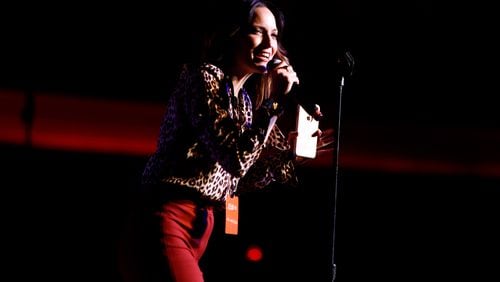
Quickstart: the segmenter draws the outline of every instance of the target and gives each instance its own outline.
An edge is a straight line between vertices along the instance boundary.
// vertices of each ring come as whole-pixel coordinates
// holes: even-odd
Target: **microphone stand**
[[[337,61],[341,67],[341,76],[339,86],[339,94],[337,126],[336,142],[336,146],[334,154],[335,176],[334,192],[333,207],[333,217],[332,240],[332,282],[334,282],[336,278],[337,269],[335,259],[335,245],[336,223],[337,198],[338,194],[339,172],[339,163],[340,141],[340,134],[342,111],[341,113],[342,105],[342,98],[344,82],[346,76],[351,76],[353,71],[354,65],[354,60],[352,56],[349,51],[345,51],[344,56]]]

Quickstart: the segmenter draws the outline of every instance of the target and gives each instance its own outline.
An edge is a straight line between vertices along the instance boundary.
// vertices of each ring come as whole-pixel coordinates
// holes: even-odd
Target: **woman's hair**
[[[282,38],[284,26],[284,16],[280,9],[271,2],[263,0],[224,0],[221,6],[220,1],[216,1],[218,9],[215,13],[208,13],[209,19],[206,24],[213,24],[205,32],[201,53],[201,61],[223,67],[232,59],[234,50],[234,44],[239,36],[246,34],[250,31],[256,8],[261,7],[266,7],[272,12],[276,20],[278,32],[278,46],[275,58],[287,62],[286,51],[282,44]],[[255,105],[257,109],[261,105],[263,100],[270,97],[271,87],[271,76],[267,74],[257,75],[248,82],[254,84],[255,88]]]

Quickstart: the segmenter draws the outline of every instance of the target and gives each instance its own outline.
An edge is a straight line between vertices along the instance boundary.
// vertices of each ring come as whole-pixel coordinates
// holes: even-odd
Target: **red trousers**
[[[213,229],[214,221],[213,208],[190,200],[179,200],[166,201],[155,205],[150,205],[153,201],[146,201],[147,205],[140,205],[136,208],[120,242],[119,251],[119,270],[124,282],[163,282],[167,281],[178,282],[204,282],[203,273],[199,265],[199,261],[205,251]]]

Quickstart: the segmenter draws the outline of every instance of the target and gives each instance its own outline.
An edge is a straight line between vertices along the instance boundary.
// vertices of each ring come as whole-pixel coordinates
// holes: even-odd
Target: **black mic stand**
[[[336,146],[334,153],[335,177],[333,207],[333,218],[332,241],[332,282],[336,280],[336,275],[335,248],[336,218],[337,200],[338,193],[339,173],[339,163],[340,141],[340,137],[341,119],[342,115],[341,111],[342,107],[342,98],[344,82],[346,77],[352,75],[354,67],[354,60],[352,56],[349,51],[346,51],[341,58],[338,59],[338,63],[340,67],[340,71],[341,75],[339,87],[338,114],[337,123]]]

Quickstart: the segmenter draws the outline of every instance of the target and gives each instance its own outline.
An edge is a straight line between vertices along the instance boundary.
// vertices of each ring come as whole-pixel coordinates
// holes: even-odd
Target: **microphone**
[[[301,105],[304,110],[316,120],[320,120],[323,116],[320,111],[320,107],[309,98],[305,97],[305,95],[299,95],[301,89],[300,85],[296,84],[292,88],[286,96],[290,99],[296,104]],[[282,59],[274,58],[268,62],[267,67],[267,71],[270,71],[276,68],[280,64],[282,63]]]
[[[347,50],[342,55],[337,57],[337,63],[339,67],[339,71],[342,76],[345,77],[349,77],[353,75],[355,62],[353,57],[351,53]]]
[[[345,78],[352,76],[354,71],[354,66],[355,62],[353,57],[349,51],[345,51],[343,54],[337,57],[337,65],[339,66],[340,82],[340,88],[341,88],[340,92],[342,92],[342,89],[344,85],[344,82]]]
[[[268,62],[267,65],[266,70],[268,71],[272,70],[278,66],[282,61],[283,60],[276,58],[274,58]]]

